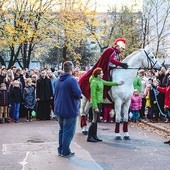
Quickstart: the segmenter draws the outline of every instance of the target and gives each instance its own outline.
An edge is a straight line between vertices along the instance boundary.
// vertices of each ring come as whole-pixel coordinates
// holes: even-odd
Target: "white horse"
[[[143,69],[148,68],[152,69],[152,68],[156,69],[160,69],[161,68],[161,64],[155,59],[155,57],[148,47],[144,48],[146,49],[141,49],[132,53],[123,60],[124,63],[128,63],[128,69],[123,69],[119,67],[112,72],[112,79],[114,82],[118,82],[124,80],[124,84],[120,86],[113,86],[108,93],[110,97],[114,103],[115,119],[116,124],[115,131],[116,136],[115,137],[116,140],[121,140],[120,129],[120,124],[122,117],[121,115],[123,114],[123,127],[124,137],[125,141],[130,139],[128,132],[128,113],[130,105],[132,94],[133,96],[133,89],[134,91],[133,84],[134,80],[137,74],[137,71],[141,68]],[[82,119],[84,122],[84,115],[87,115],[89,110],[91,106],[89,102],[86,98],[87,97],[83,97],[82,101],[81,99],[81,103],[80,114]],[[87,134],[87,126],[85,125],[86,126],[81,125],[83,134]]]

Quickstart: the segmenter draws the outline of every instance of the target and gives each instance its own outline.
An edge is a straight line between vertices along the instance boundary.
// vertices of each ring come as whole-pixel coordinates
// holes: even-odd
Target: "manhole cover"
[[[102,130],[109,130],[109,128],[102,128]]]
[[[27,142],[34,143],[43,143],[45,141],[38,139],[30,139],[32,140],[28,140]]]

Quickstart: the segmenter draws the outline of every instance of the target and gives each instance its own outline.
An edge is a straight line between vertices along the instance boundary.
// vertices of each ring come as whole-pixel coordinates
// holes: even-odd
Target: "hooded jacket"
[[[77,81],[72,75],[68,73],[65,73],[61,75],[59,79],[57,79],[55,85],[54,102],[54,112],[57,116],[65,118],[77,117],[78,115],[79,108],[80,104],[80,102],[79,102],[82,97],[82,94],[79,86]]]

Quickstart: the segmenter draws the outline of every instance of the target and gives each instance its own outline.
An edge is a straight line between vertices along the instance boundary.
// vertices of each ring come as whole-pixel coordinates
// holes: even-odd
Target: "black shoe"
[[[96,140],[92,137],[88,137],[87,140],[87,142],[97,142],[97,140]]]
[[[5,123],[10,123],[10,120],[7,118],[5,118]]]
[[[164,144],[170,144],[170,139],[169,141],[165,141]]]
[[[93,138],[99,142],[103,141],[101,140],[103,139],[99,139],[97,136],[93,136]]]
[[[70,157],[75,155],[75,153],[73,152],[71,152],[67,155],[62,155],[62,154],[58,156],[60,156],[66,158],[70,158]]]
[[[19,123],[19,120],[15,120],[15,123]]]
[[[0,124],[3,124],[4,122],[3,118],[0,118]]]

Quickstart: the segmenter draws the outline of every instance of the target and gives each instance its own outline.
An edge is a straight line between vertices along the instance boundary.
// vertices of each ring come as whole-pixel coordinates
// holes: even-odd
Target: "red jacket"
[[[100,67],[103,71],[104,74],[103,79],[106,81],[108,81],[109,69],[109,62],[111,62],[111,63],[116,65],[116,66],[120,65],[120,61],[119,60],[121,59],[116,59],[114,58],[118,57],[120,52],[116,49],[114,47],[110,47],[108,48],[103,52],[101,56],[97,62],[93,67],[93,68],[86,73],[80,78],[79,83],[81,89],[84,96],[89,100],[90,100],[90,88],[89,79],[92,74],[93,70],[97,68],[98,67]],[[104,97],[103,95],[104,99],[105,99],[107,95],[107,90],[105,86],[104,91]]]
[[[170,86],[166,87],[160,87],[158,86],[157,88],[159,92],[160,90],[160,92],[165,94],[165,104],[164,102],[165,107],[170,108]]]

